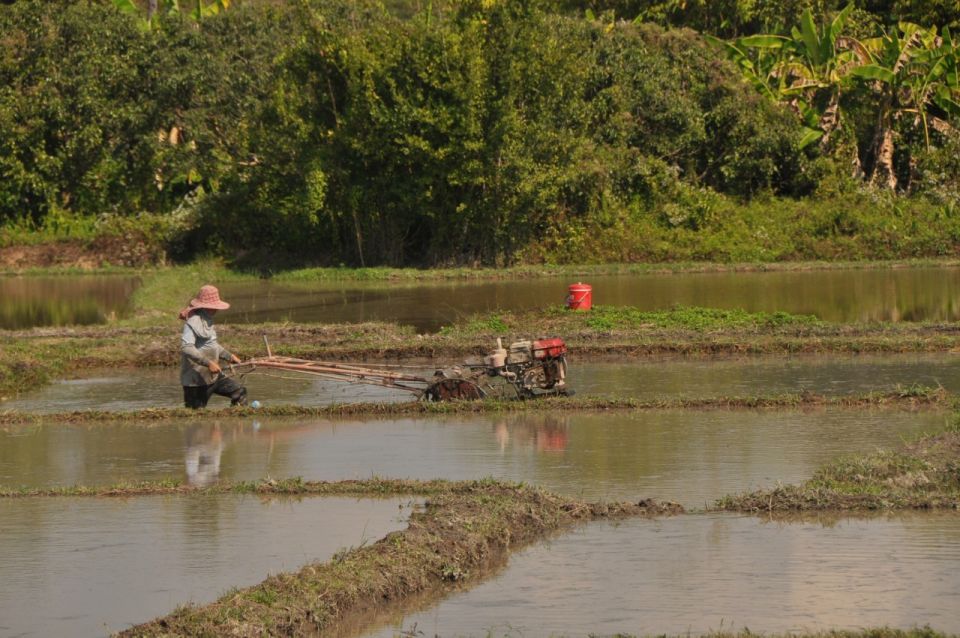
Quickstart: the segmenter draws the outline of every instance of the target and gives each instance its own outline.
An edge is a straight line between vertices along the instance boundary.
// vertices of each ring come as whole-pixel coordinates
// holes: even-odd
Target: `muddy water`
[[[338,498],[312,498],[297,500],[220,497],[113,499],[33,499],[0,501],[0,636],[103,636],[174,610],[179,604],[211,602],[234,586],[249,586],[279,571],[294,571],[307,562],[328,560],[339,549],[377,540],[390,531],[405,527],[410,500],[358,500]]]
[[[953,354],[911,354],[901,355],[823,356],[779,356],[721,359],[649,359],[619,363],[581,362],[572,355],[568,371],[570,387],[581,394],[637,398],[743,396],[809,392],[831,395],[887,390],[913,385],[942,386],[951,392],[960,393],[960,356]],[[178,373],[175,369],[92,370],[83,378],[61,381],[0,403],[0,409],[43,413],[93,409],[122,411],[155,407],[177,407],[182,405],[182,390],[178,384]],[[323,405],[333,403],[409,401],[415,397],[409,393],[380,387],[305,378],[291,374],[255,373],[244,378],[250,394],[264,405],[277,404]],[[428,363],[414,364],[407,372],[429,376],[435,370]],[[210,406],[226,406],[229,400],[214,396]]]
[[[828,321],[907,321],[960,319],[960,303],[955,292],[960,288],[960,268],[937,267],[888,270],[863,270],[751,273],[698,273],[667,275],[614,275],[590,277],[585,280],[592,285],[594,304],[629,305],[650,310],[668,308],[676,304],[723,308],[740,308],[750,311],[782,311],[815,315]],[[568,285],[576,282],[576,278],[545,278],[541,279],[470,283],[367,284],[352,282],[341,284],[294,285],[272,282],[224,283],[222,289],[233,304],[229,320],[239,322],[286,320],[300,322],[354,322],[368,320],[394,321],[414,326],[421,332],[432,331],[472,313],[503,309],[526,309],[564,303]]]
[[[635,499],[651,497],[678,501],[689,507],[699,507],[726,493],[808,478],[818,466],[842,454],[898,446],[904,438],[943,427],[948,415],[936,412],[821,410],[809,412],[676,411],[600,414],[537,413],[368,420],[221,420],[204,423],[110,424],[86,426],[55,424],[0,430],[0,485],[32,487],[175,478],[202,486],[218,480],[251,480],[268,476],[336,480],[372,477],[474,479],[488,476],[534,483],[562,493],[594,499]]]
[[[628,635],[691,634],[745,629],[761,633],[805,632],[883,626],[907,629],[924,623],[946,633],[960,632],[960,518],[953,514],[862,520],[845,519],[831,523],[777,524],[735,515],[706,515],[649,521],[590,525],[512,556],[508,566],[496,577],[425,610],[402,617],[367,633],[380,638],[415,628],[417,635]]]
[[[43,413],[82,410],[125,411],[158,407],[183,407],[183,391],[179,383],[179,369],[167,368],[123,369],[88,370],[86,376],[77,379],[61,380],[15,398],[0,402],[0,409]],[[248,389],[251,400],[255,398],[266,404],[324,405],[334,403],[410,401],[415,396],[410,393],[369,385],[345,383],[307,377],[293,373],[257,373],[240,378]],[[229,399],[213,396],[209,407],[229,406]],[[422,369],[416,373],[433,374],[434,369]]]
[[[102,323],[109,319],[122,318],[130,311],[130,296],[139,284],[138,278],[119,276],[96,276],[79,275],[56,277],[34,277],[0,276],[0,329],[16,329],[45,326],[84,325]]]
[[[695,273],[668,275],[611,275],[586,278],[594,288],[594,304],[629,305],[651,310],[668,308],[676,304],[761,311],[784,311],[814,315],[829,321],[907,321],[960,319],[960,304],[955,293],[960,286],[960,268],[935,267],[927,268],[754,273]],[[568,287],[576,277],[486,282],[410,283],[359,282],[295,284],[266,281],[222,283],[221,290],[234,305],[225,321],[246,323],[280,319],[299,322],[356,322],[374,320],[398,322],[428,333],[473,313],[504,309],[524,309],[564,303]],[[138,284],[136,278],[91,276],[36,277],[0,276],[0,328],[22,328],[34,326],[101,323],[110,316],[123,316],[128,310],[129,297]]]

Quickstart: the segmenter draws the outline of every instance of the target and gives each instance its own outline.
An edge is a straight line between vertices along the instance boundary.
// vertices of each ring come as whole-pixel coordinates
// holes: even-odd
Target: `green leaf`
[[[132,0],[112,0],[115,7],[124,12],[139,15],[140,11],[138,7],[134,4]]]
[[[942,109],[954,117],[960,117],[960,103],[957,102],[951,92],[946,87],[940,86],[932,100]]]
[[[783,47],[789,40],[783,36],[759,34],[738,39],[738,43],[745,47],[756,48],[778,49]]]
[[[809,8],[806,8],[801,17],[801,35],[807,54],[815,65],[819,65],[822,63],[821,48],[821,44],[811,12]]]
[[[850,3],[833,19],[830,29],[831,40],[835,41],[845,25],[848,18],[854,7],[854,3]]]
[[[868,80],[876,80],[891,84],[895,79],[895,75],[890,69],[874,64],[858,66],[850,71],[851,75]]]
[[[803,127],[803,133],[798,143],[798,147],[802,149],[819,140],[823,136],[824,132],[818,129],[814,129],[807,127]]]

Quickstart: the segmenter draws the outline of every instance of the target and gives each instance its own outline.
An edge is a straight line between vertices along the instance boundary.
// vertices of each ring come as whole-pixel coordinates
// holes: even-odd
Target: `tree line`
[[[706,233],[737,203],[822,198],[866,187],[934,200],[942,214],[958,182],[956,48],[949,30],[902,21],[894,25],[867,20],[861,7],[797,10],[796,23],[780,32],[745,32],[780,20],[733,14],[715,27],[686,12],[705,3],[644,2],[603,5],[532,0],[240,2],[236,0],[64,1],[22,0],[0,8],[0,223],[40,228],[98,216],[160,215],[178,229],[175,248],[186,256],[205,251],[312,263],[368,265],[494,264],[560,255],[575,260],[581,247],[630,235],[641,253],[654,255],[658,233]],[[733,7],[785,7],[790,3],[728,3]],[[956,22],[946,3],[943,23]],[[714,31],[712,39],[684,26]],[[898,2],[906,19],[913,4]]]

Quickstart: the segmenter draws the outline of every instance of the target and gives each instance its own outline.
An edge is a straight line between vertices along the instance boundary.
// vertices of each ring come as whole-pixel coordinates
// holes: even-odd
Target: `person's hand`
[[[221,368],[216,361],[210,361],[207,366],[211,373],[217,374],[221,372]]]
[[[237,364],[241,363],[241,359],[236,355],[232,353],[230,361],[233,364]]]

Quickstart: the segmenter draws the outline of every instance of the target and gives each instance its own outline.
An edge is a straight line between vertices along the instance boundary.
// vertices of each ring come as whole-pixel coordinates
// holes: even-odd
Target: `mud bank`
[[[843,458],[822,468],[809,480],[799,485],[779,485],[771,489],[724,497],[716,502],[715,509],[725,511],[784,513],[828,510],[845,511],[901,510],[914,509],[960,509],[960,420],[956,420],[947,431],[923,437],[899,450],[880,450],[874,453]]]
[[[528,400],[495,400],[434,402],[418,401],[390,403],[350,403],[321,406],[280,405],[257,408],[243,407],[194,410],[183,408],[160,408],[125,412],[83,411],[38,414],[9,411],[0,413],[0,427],[12,427],[26,424],[119,422],[140,425],[171,419],[186,420],[208,420],[212,418],[251,417],[305,417],[382,416],[467,414],[548,410],[558,412],[667,410],[680,409],[773,409],[835,407],[850,408],[883,408],[908,410],[949,406],[955,399],[942,388],[913,386],[891,391],[831,396],[803,392],[768,396],[641,399],[593,397],[546,397]]]
[[[721,315],[680,309],[649,320],[645,313],[625,314],[552,313],[500,314],[468,320],[439,334],[417,335],[410,328],[381,323],[322,325],[296,324],[218,325],[220,339],[243,358],[265,355],[263,339],[266,335],[275,354],[308,359],[399,362],[417,359],[448,365],[488,353],[500,336],[506,341],[538,335],[561,335],[567,343],[573,360],[579,357],[628,359],[660,355],[710,356],[757,354],[949,352],[960,347],[960,327],[952,324],[867,324],[845,325],[793,319],[788,315],[739,315],[728,321]],[[17,393],[57,378],[91,367],[179,366],[178,324],[166,322],[162,325],[72,328],[0,331],[0,397]]]
[[[299,572],[274,575],[256,586],[231,592],[209,606],[181,608],[172,614],[122,632],[121,636],[206,635],[256,636],[314,635],[320,631],[329,631],[352,616],[417,595],[442,595],[446,590],[477,577],[478,572],[499,560],[509,551],[568,526],[583,521],[681,513],[680,506],[643,501],[637,504],[596,504],[568,500],[534,488],[489,481],[448,484],[447,489],[432,490],[423,511],[413,513],[407,529],[389,535],[372,545],[346,551],[328,563],[306,565]]]
[[[362,480],[322,481],[306,481],[301,478],[279,479],[268,478],[259,481],[233,482],[222,481],[206,487],[191,486],[175,480],[163,481],[128,482],[102,486],[76,486],[45,489],[18,489],[0,488],[0,498],[55,497],[119,497],[181,495],[254,494],[264,496],[332,496],[387,497],[412,495],[427,496],[444,493],[470,492],[478,483],[466,481],[459,482],[440,479],[426,481],[416,480],[374,478]]]

